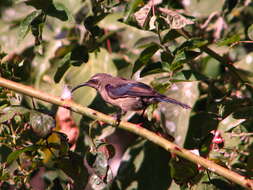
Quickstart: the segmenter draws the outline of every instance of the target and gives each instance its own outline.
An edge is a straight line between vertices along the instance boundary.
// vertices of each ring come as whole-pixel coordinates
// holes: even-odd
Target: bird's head
[[[75,87],[71,90],[72,93],[77,89],[84,86],[87,86],[97,89],[101,86],[101,83],[107,79],[112,77],[111,75],[104,73],[99,73],[97,74],[96,74],[93,76],[86,82]]]

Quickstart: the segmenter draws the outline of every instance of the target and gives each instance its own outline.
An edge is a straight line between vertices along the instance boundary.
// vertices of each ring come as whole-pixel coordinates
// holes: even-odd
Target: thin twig
[[[253,43],[253,41],[249,41],[245,40],[247,41],[238,41],[231,44],[230,47],[231,48],[241,43],[246,43],[248,44],[251,43],[249,44]]]

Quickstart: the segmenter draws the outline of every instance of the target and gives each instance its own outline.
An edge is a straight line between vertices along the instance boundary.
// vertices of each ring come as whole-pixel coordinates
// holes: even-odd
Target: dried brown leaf
[[[180,29],[184,27],[189,24],[194,24],[194,22],[192,20],[188,19],[180,14],[178,12],[174,11],[164,8],[159,8],[160,11],[166,15],[165,21],[169,24],[171,29]]]

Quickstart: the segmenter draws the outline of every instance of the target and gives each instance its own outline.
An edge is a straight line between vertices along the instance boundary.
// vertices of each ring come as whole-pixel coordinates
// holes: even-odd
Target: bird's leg
[[[141,117],[143,118],[147,107],[145,107],[142,112]]]
[[[136,124],[141,126],[145,121],[145,119],[144,115],[147,107],[145,107],[142,112],[140,116],[138,118],[138,124]]]
[[[144,120],[144,115],[146,110],[148,106],[148,105],[144,99],[141,99],[142,103],[143,107],[142,105],[143,109],[140,117]]]
[[[116,126],[118,126],[120,124],[122,115],[123,115],[127,112],[123,110],[119,110],[114,116],[116,120]]]

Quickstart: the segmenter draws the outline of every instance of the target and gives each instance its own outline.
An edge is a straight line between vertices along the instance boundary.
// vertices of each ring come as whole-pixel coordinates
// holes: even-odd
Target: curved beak
[[[71,90],[71,94],[72,93],[79,88],[85,86],[89,86],[89,83],[87,82],[84,83],[79,85],[75,87]]]

